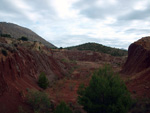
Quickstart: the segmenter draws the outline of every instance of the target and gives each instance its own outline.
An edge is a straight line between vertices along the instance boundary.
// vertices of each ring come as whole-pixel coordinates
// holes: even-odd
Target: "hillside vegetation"
[[[72,50],[72,49],[79,50],[91,50],[92,51],[105,53],[109,54],[113,56],[126,56],[127,54],[127,50],[120,49],[108,47],[101,44],[93,43],[84,43],[86,44],[82,44],[77,46],[67,47],[67,49]]]

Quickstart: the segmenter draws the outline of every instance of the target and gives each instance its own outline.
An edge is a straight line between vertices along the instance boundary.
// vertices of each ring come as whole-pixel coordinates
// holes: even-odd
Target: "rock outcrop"
[[[61,62],[57,59],[53,57],[53,52],[49,49],[45,48],[45,46],[37,42],[25,41],[20,41],[13,39],[0,37],[0,88],[0,103],[3,103],[3,107],[0,108],[0,113],[6,112],[7,113],[17,112],[18,106],[23,105],[24,93],[26,93],[28,88],[31,89],[40,89],[37,84],[38,78],[41,72],[45,72],[46,75],[50,82],[51,83],[54,81],[63,77],[67,74],[68,71],[67,64]],[[7,106],[8,107],[10,108],[8,110]]]
[[[133,43],[129,46],[128,53],[128,57],[126,62],[123,68],[122,72],[126,74],[132,74],[140,72],[150,67],[150,37],[145,37]]]
[[[146,37],[144,37],[141,39],[133,43],[129,46],[128,53],[128,57],[126,62],[121,72],[127,77],[129,78],[129,79],[126,84],[130,91],[134,93],[135,96],[144,97],[150,97],[150,65],[150,36]]]

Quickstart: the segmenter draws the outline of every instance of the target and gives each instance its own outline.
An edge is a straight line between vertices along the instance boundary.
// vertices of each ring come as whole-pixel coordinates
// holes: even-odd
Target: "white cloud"
[[[56,11],[57,12],[59,17],[63,19],[77,17],[77,15],[78,11],[73,9],[72,8],[72,4],[75,2],[77,2],[77,0],[54,0],[51,2],[53,7]]]
[[[136,10],[145,10],[147,8],[148,2],[147,0],[141,0],[143,1],[139,1],[136,3],[135,4],[133,8]]]
[[[148,0],[89,0],[43,0],[45,1],[37,0],[1,0],[0,9],[0,21],[6,21],[13,22],[22,26],[28,27],[47,40],[59,47],[62,46],[69,46],[83,43],[93,41],[91,42],[96,42],[114,47],[128,48],[129,44],[144,36],[150,35],[150,12],[149,14],[150,1]]]

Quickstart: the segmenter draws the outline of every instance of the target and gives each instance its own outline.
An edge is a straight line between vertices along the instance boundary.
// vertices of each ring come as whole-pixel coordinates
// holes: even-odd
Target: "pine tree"
[[[45,74],[46,73],[42,72],[39,77],[38,82],[38,84],[41,88],[46,89],[48,87],[49,83],[48,79]]]
[[[96,72],[93,75],[88,87],[81,86],[79,87],[78,94],[79,94],[78,99],[79,104],[83,105],[84,110],[88,111],[86,112],[89,113],[126,113],[130,107],[132,103],[132,98],[131,100],[130,94],[125,85],[123,81],[113,72],[109,66],[105,66],[104,68],[100,69]]]

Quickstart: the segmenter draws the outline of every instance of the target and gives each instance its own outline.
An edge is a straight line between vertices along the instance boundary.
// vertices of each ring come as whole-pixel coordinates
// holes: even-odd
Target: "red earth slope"
[[[127,85],[130,91],[134,93],[135,96],[144,97],[150,97],[150,37],[145,37],[135,42],[129,46],[128,53],[128,57],[126,62],[123,68],[122,73],[126,75],[129,79],[127,82]]]
[[[67,71],[66,65],[62,63],[58,60],[53,57],[52,52],[51,50],[44,48],[44,45],[40,45],[40,43],[36,42],[26,42],[18,41],[14,39],[9,39],[0,37],[0,42],[0,102],[1,106],[0,109],[0,113],[15,113],[19,106],[24,106],[24,97],[26,92],[28,88],[36,89],[40,89],[37,84],[37,79],[41,72],[45,72],[50,82],[51,81],[58,79],[62,77],[66,74],[66,69]],[[7,54],[6,56],[2,51],[2,50],[6,52]],[[38,45],[37,47],[35,46]]]

